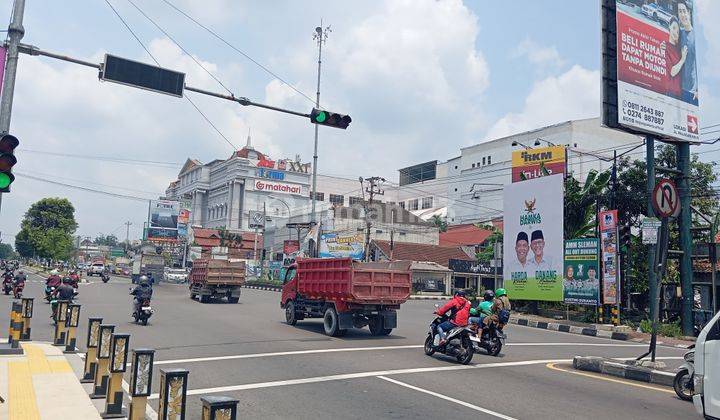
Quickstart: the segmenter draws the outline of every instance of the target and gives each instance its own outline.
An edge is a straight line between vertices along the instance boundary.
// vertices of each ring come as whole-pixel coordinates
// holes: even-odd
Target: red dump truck
[[[237,261],[217,259],[195,259],[189,278],[190,299],[194,299],[198,295],[201,303],[209,303],[214,298],[227,298],[228,303],[238,303],[241,292],[241,287],[244,283],[246,270],[244,261]]]
[[[376,262],[358,262],[348,258],[300,258],[287,269],[281,296],[281,306],[285,311],[287,324],[293,325],[306,318],[323,318],[324,333],[330,336],[342,336],[351,328],[361,328],[368,326],[373,335],[388,335],[397,325],[397,311],[408,298],[411,290],[410,261]]]

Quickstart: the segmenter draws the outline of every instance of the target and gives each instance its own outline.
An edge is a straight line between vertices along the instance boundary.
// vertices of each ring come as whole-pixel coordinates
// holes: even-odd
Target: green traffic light
[[[4,173],[0,173],[0,189],[2,189],[6,188],[10,185],[12,181],[8,174]]]
[[[324,111],[319,111],[316,117],[316,121],[320,123],[322,123],[326,121],[327,117],[327,113]]]

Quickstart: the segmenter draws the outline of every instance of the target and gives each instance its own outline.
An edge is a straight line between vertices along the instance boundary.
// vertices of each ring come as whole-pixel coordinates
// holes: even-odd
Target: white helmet
[[[59,275],[59,271],[55,269],[51,271],[50,274],[53,275]]]

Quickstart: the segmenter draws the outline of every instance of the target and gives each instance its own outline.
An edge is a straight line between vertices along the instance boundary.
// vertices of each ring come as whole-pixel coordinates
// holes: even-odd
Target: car
[[[720,418],[720,311],[705,326],[698,336],[695,345],[694,362],[694,372],[692,392],[692,398],[694,406],[698,414],[706,419],[713,419]]]
[[[651,3],[641,6],[641,13],[653,20],[654,20],[668,27],[673,18],[672,14],[667,11],[661,7],[656,3]]]
[[[87,270],[87,275],[90,277],[94,275],[96,275],[101,276],[105,269],[105,267],[104,263],[100,262],[94,262]]]
[[[187,281],[188,275],[187,271],[181,268],[179,269],[169,269],[165,271],[163,277],[164,281],[168,282],[177,283],[181,283]]]

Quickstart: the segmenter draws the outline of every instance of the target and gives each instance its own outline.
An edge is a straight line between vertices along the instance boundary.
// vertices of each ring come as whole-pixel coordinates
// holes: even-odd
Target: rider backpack
[[[498,318],[499,322],[503,324],[507,324],[509,320],[510,316],[510,311],[506,309],[501,309],[498,315]]]

